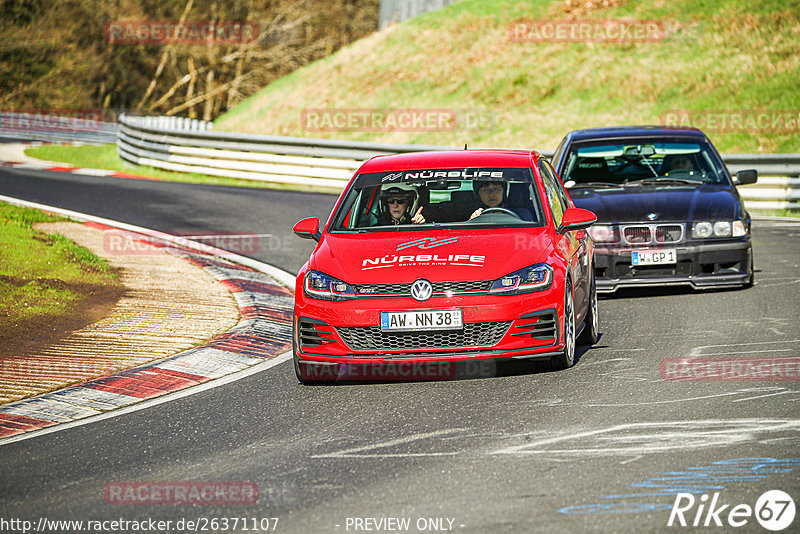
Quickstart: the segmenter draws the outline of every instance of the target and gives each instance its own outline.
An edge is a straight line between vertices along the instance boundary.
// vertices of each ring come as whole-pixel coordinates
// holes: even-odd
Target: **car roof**
[[[375,156],[361,166],[359,173],[385,172],[401,170],[463,168],[472,167],[517,168],[531,167],[540,156],[537,151],[496,149],[472,149],[466,150],[434,151]]]
[[[696,128],[670,127],[650,125],[651,126],[620,126],[574,130],[568,134],[572,141],[579,141],[595,139],[608,139],[623,138],[646,137],[677,137],[692,138],[698,140],[707,140],[706,135],[700,130]]]

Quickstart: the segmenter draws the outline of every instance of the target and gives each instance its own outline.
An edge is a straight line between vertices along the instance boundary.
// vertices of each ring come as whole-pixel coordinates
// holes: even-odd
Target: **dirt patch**
[[[238,307],[231,293],[204,270],[163,250],[149,251],[145,254],[116,255],[105,246],[103,231],[80,223],[37,223],[36,229],[63,235],[108,260],[111,268],[117,270],[122,286],[70,286],[85,298],[68,314],[31,324],[0,326],[0,405],[130,368],[173,355],[201,344],[235,326],[239,319]],[[33,280],[4,280],[10,284],[34,283],[45,287],[62,283],[56,280],[41,278]]]
[[[11,323],[0,313],[0,357],[35,352],[49,345],[54,344],[76,331],[107,316],[126,291],[125,287],[110,285],[70,284],[58,279],[39,278],[34,280],[0,276],[3,282],[18,286],[33,284],[46,288],[68,289],[82,296],[81,300],[73,305],[66,314],[50,316],[40,320]]]

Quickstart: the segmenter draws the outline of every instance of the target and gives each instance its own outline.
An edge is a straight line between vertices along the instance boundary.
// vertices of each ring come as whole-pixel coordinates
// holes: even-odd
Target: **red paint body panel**
[[[412,362],[490,360],[551,354],[564,348],[563,324],[565,280],[569,277],[573,288],[577,325],[586,317],[589,304],[589,283],[594,247],[585,230],[557,232],[553,214],[546,201],[542,201],[542,220],[538,222],[499,225],[490,227],[439,228],[412,225],[360,232],[332,230],[336,217],[361,175],[425,169],[528,169],[533,179],[532,186],[540,200],[548,198],[538,169],[540,156],[537,152],[494,150],[417,153],[376,157],[363,164],[340,197],[309,260],[298,273],[295,297],[294,322],[295,364],[326,363],[364,362]],[[464,324],[510,324],[503,334],[489,345],[407,346],[372,349],[354,348],[346,343],[341,332],[352,327],[380,328],[381,312],[461,309]],[[314,270],[345,283],[354,291],[362,291],[363,286],[395,284],[405,287],[421,279],[437,284],[486,282],[482,290],[451,294],[436,293],[426,300],[417,301],[408,294],[361,294],[349,300],[335,301],[312,297],[304,289],[305,276]],[[552,271],[550,283],[537,291],[518,294],[499,294],[487,291],[489,286],[515,272],[538,264],[547,264]],[[551,336],[527,335],[525,331],[541,320],[543,325],[549,317],[555,322]],[[567,208],[575,207],[570,199]]]

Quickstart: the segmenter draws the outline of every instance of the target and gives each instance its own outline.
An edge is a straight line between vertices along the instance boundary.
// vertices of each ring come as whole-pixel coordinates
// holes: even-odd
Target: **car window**
[[[547,197],[547,201],[550,206],[555,226],[559,226],[563,218],[563,214],[569,206],[564,192],[554,172],[544,160],[540,160],[539,167]]]
[[[488,227],[499,226],[542,225],[544,220],[540,199],[529,168],[427,169],[364,174],[358,175],[346,193],[333,220],[332,231],[376,231],[397,230],[396,225],[411,230],[420,227],[430,229],[453,228],[468,226]],[[474,216],[476,209],[494,207],[483,203],[480,188],[500,190],[502,201],[490,213]],[[412,218],[419,210],[426,221],[422,224],[410,224]]]
[[[643,139],[636,142],[627,140],[611,143],[607,141],[600,142],[576,143],[570,147],[562,169],[562,176],[566,187],[623,185],[651,181],[667,186],[682,186],[707,183],[725,183],[729,181],[717,163],[709,144],[680,141],[670,142]]]
[[[565,210],[571,206],[571,203],[568,195],[564,188],[562,183],[549,161],[543,159],[541,161],[545,168],[547,173],[551,175],[552,179],[555,184],[557,193],[561,201],[562,206]]]

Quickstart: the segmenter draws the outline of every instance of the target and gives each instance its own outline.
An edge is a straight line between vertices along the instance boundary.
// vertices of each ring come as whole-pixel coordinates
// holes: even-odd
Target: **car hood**
[[[309,268],[321,271],[349,283],[367,284],[374,283],[407,283],[423,277],[431,281],[472,281],[497,279],[518,269],[543,261],[552,250],[552,241],[545,227],[523,228],[484,229],[470,230],[468,236],[463,230],[429,232],[414,231],[349,234],[336,234],[326,233],[309,261]]]
[[[598,217],[598,223],[618,223],[650,221],[661,222],[675,222],[705,220],[732,220],[740,217],[737,201],[731,187],[705,184],[700,186],[640,187],[631,187],[608,189],[579,189],[570,191],[573,200],[577,206],[594,212]]]

